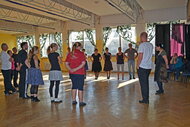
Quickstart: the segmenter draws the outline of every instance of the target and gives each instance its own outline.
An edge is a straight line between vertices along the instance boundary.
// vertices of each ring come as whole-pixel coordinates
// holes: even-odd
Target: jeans
[[[140,68],[138,70],[138,75],[141,88],[141,92],[143,100],[145,101],[149,101],[149,77],[151,70],[152,69],[148,69]]]
[[[135,74],[135,60],[128,60],[128,68],[130,79],[133,75],[134,78]],[[131,73],[131,69],[132,67],[132,71]]]

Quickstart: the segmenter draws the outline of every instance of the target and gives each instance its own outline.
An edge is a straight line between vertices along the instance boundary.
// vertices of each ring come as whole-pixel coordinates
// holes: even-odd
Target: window
[[[79,32],[74,31],[70,33],[69,38],[69,45],[71,49],[72,47],[72,45],[76,42],[80,42],[83,46],[83,47],[86,51],[87,55],[91,55],[94,51],[95,46],[96,42],[95,35],[95,30],[87,30],[83,31],[79,31]]]
[[[147,24],[146,31],[148,35],[148,41],[151,41],[149,42],[153,44],[153,47],[155,47],[155,24],[153,23],[151,24]],[[155,48],[153,48],[153,53],[155,56]]]
[[[34,35],[27,35],[25,36],[17,36],[17,43],[18,49],[21,49],[20,44],[23,42],[27,42],[30,50],[35,44],[35,39]]]
[[[62,51],[62,33],[51,33],[49,34],[41,34],[40,37],[41,53],[41,57],[47,57],[47,50],[48,46],[52,43],[57,43],[58,47],[58,51],[57,51],[60,55],[61,57],[63,52]]]
[[[106,43],[105,47],[108,47],[109,48],[109,52],[113,54],[111,55],[115,55],[118,51],[118,47],[121,47],[123,52],[128,48],[128,44],[131,43],[132,43],[134,48],[136,48],[136,36],[135,27],[125,26],[119,26],[116,28],[112,28],[111,32],[108,37],[108,39]]]

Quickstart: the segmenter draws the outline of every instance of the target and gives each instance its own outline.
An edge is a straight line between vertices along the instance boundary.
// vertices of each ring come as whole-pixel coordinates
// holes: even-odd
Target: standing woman
[[[155,71],[154,76],[154,80],[157,82],[159,89],[160,90],[156,91],[156,95],[163,94],[164,92],[163,86],[163,82],[167,82],[167,69],[169,68],[168,63],[167,55],[163,48],[163,45],[161,44],[157,44],[156,47],[156,51],[158,51],[159,52],[157,56],[156,63]]]
[[[87,103],[83,102],[83,91],[84,81],[85,69],[84,67],[86,62],[86,58],[83,52],[80,51],[81,47],[81,43],[77,42],[73,45],[72,52],[67,55],[66,62],[66,67],[68,68],[70,76],[72,83],[72,104],[75,105],[77,104],[76,98],[77,92],[78,90],[79,102],[79,106],[85,106],[86,104]]]
[[[38,89],[39,85],[44,85],[44,80],[43,82],[42,74],[40,68],[40,60],[39,60],[37,55],[39,52],[39,48],[36,46],[34,46],[30,51],[29,55],[29,59],[30,67],[28,70],[28,76],[27,80],[28,78],[27,83],[30,84],[31,84],[31,90],[30,88],[31,96],[31,100],[35,102],[39,102],[40,100],[38,98]]]
[[[107,75],[107,79],[109,79],[110,78],[111,70],[113,70],[111,59],[111,53],[110,53],[108,48],[106,46],[105,50],[104,57],[103,57],[105,61],[104,66],[104,71],[106,71]]]
[[[47,50],[48,56],[49,62],[50,60],[51,67],[49,75],[50,84],[49,91],[51,99],[51,102],[60,103],[63,101],[59,99],[58,98],[59,89],[60,81],[64,80],[63,79],[62,74],[60,66],[59,62],[60,63],[61,63],[61,59],[59,55],[60,54],[56,52],[58,49],[58,45],[56,43],[52,43],[48,48]],[[53,96],[53,88],[55,84],[55,99]]]
[[[121,47],[118,48],[118,53],[116,54],[117,64],[117,69],[118,73],[117,71],[118,79],[119,81],[119,76],[121,72],[122,74],[122,80],[124,80],[124,60],[125,56],[123,52],[121,51]]]
[[[95,49],[94,52],[91,57],[92,63],[92,71],[93,71],[95,75],[95,79],[98,79],[99,75],[99,73],[102,69],[101,62],[100,62],[102,59],[101,55],[98,53],[98,49]]]

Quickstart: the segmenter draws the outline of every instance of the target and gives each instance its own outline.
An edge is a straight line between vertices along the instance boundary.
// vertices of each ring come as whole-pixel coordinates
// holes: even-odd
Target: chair
[[[186,83],[186,87],[187,87],[188,81],[188,77],[190,77],[190,72],[183,72],[182,74],[183,82]]]

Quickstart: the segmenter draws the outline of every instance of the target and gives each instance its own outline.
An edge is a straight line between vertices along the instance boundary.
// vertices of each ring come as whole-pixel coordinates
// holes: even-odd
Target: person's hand
[[[72,68],[74,69],[70,69],[71,74],[72,73],[78,70],[75,69],[77,68]]]
[[[139,66],[137,65],[136,67],[138,71],[139,67]]]

